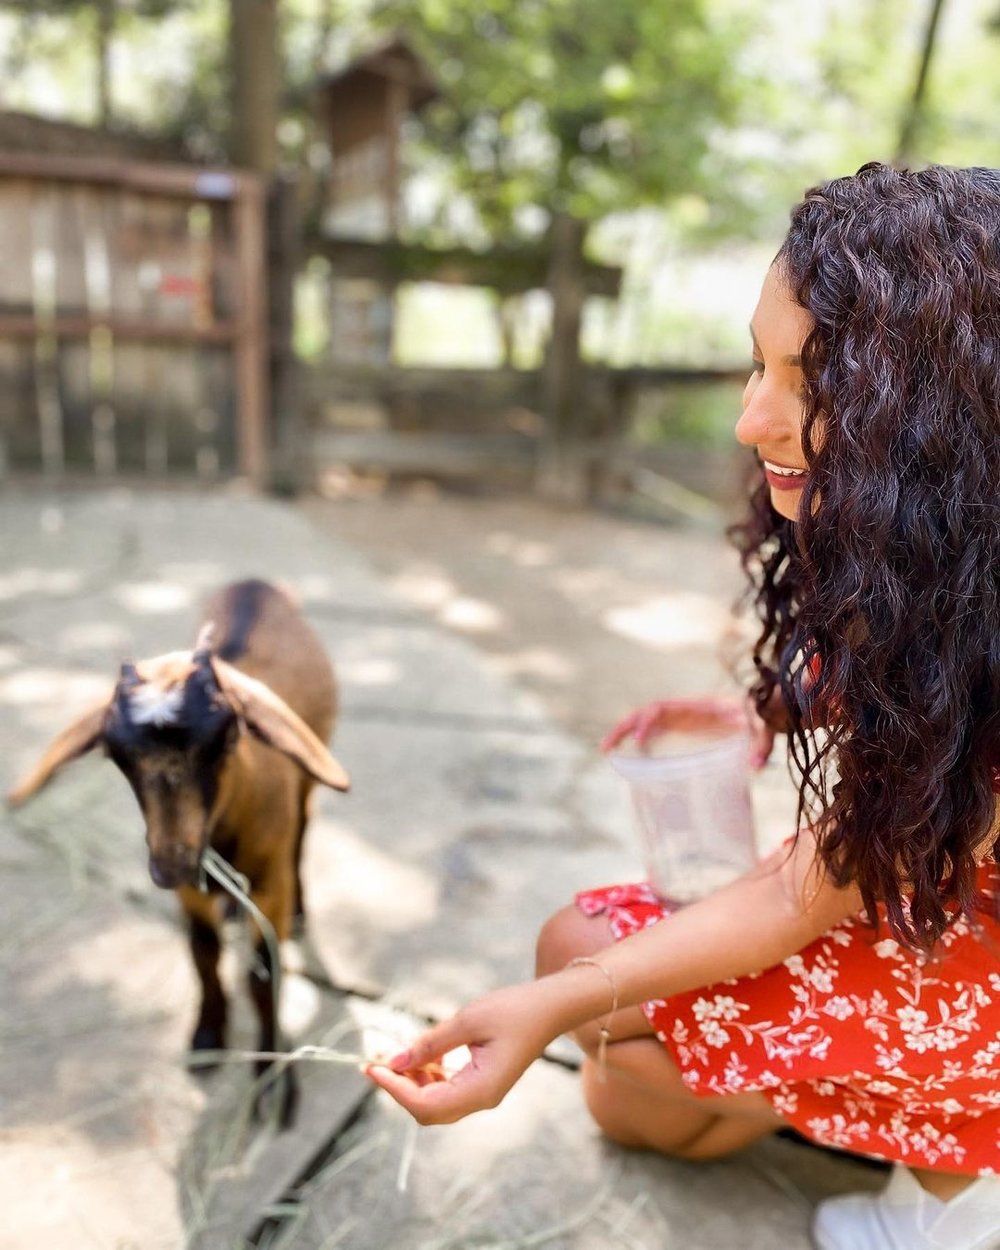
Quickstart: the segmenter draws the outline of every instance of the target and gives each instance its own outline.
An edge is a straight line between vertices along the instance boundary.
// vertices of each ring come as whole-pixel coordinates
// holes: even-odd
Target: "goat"
[[[250,881],[250,897],[284,941],[304,918],[300,865],[311,792],[316,781],[341,791],[349,788],[349,776],[324,745],[333,730],[337,708],[335,677],[322,645],[287,594],[261,580],[249,580],[224,587],[206,605],[196,648],[123,665],[114,691],[57,736],[34,767],[7,796],[17,806],[41,789],[66,763],[101,746],[130,783],[145,819],[150,874],[157,887],[175,889],[188,922],[191,952],[201,984],[201,1006],[191,1042],[192,1050],[221,1049],[226,1045],[227,1002],[219,979],[220,935],[219,898],[198,889],[200,860],[209,845]],[[260,1051],[274,1051],[277,1041],[269,947],[259,934],[249,988],[260,1022]],[[278,1103],[283,1124],[294,1115],[295,1089],[288,1073]]]

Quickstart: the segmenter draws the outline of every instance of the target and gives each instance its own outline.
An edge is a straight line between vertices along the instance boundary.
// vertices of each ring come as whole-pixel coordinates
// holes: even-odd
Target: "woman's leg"
[[[961,1192],[978,1179],[974,1176],[916,1168],[910,1168],[911,1172],[922,1188],[935,1197],[943,1201],[947,1201]]]
[[[727,1155],[780,1128],[783,1123],[762,1093],[748,1093],[715,1098],[696,1097],[683,1083],[681,1075],[665,1047],[655,1037],[646,1016],[638,1006],[618,1011],[609,1023],[611,1039],[607,1048],[605,1080],[601,1080],[596,1059],[600,1025],[596,1021],[577,1031],[575,1037],[587,1056],[582,1069],[583,1090],[590,1113],[605,1134],[621,1145],[657,1151],[685,1159],[704,1160]],[[586,917],[573,905],[552,916],[539,936],[536,971],[539,976],[559,970],[573,957],[594,955],[615,941],[605,917]]]
[[[593,1118],[607,1136],[621,1145],[652,1150],[689,1160],[707,1160],[730,1154],[779,1129],[783,1122],[759,1092],[715,1098],[696,1097],[684,1085],[679,1072],[663,1045],[653,1037],[618,1042],[608,1046],[605,1080],[593,1055],[589,1053],[581,1070],[585,1100]]]
[[[577,1031],[576,1038],[586,1055],[581,1074],[585,1100],[593,1117],[606,1136],[624,1146],[653,1150],[689,1160],[706,1160],[729,1154],[780,1128],[783,1122],[762,1093],[739,1094],[716,1098],[695,1097],[688,1089],[665,1047],[655,1037],[642,1009],[633,1007],[618,1012],[610,1022],[611,1037],[606,1054],[606,1073],[603,1081],[596,1060],[600,1024],[596,1021]],[[540,976],[560,970],[575,956],[594,956],[615,941],[604,916],[588,917],[572,905],[553,915],[540,932],[535,973]],[[914,1179],[930,1194],[946,1202],[977,1179],[967,1175],[913,1168]]]

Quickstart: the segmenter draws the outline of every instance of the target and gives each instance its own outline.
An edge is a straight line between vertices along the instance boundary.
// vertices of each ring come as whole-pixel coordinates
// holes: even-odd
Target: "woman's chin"
[[[790,520],[797,520],[802,494],[801,490],[790,491],[771,488],[771,505],[778,514]]]

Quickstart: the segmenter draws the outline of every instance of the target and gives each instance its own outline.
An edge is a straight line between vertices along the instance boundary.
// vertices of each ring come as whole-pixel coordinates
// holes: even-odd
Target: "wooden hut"
[[[328,238],[368,245],[396,240],[403,223],[403,126],[406,118],[420,111],[440,94],[424,63],[403,39],[395,37],[321,82],[317,91],[320,125],[327,138],[331,155],[329,188],[321,227]],[[391,356],[394,286],[372,275],[335,277],[330,289],[331,338],[335,357],[343,361],[386,364]]]
[[[324,226],[328,234],[373,240],[394,238],[399,234],[402,212],[402,129],[405,118],[420,111],[440,94],[425,65],[403,39],[396,37],[322,81],[318,89],[320,119],[332,156],[331,180]]]

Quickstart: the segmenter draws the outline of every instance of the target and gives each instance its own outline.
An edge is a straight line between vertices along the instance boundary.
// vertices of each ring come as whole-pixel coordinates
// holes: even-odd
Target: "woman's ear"
[[[103,739],[105,722],[110,702],[105,698],[59,734],[48,747],[35,767],[10,790],[6,796],[8,804],[13,807],[19,806],[40,790],[68,763],[98,746]]]
[[[316,780],[334,789],[345,791],[350,788],[350,779],[346,771],[309,727],[288,705],[266,685],[214,656],[210,661],[221,691],[237,713],[257,737],[296,761]]]

